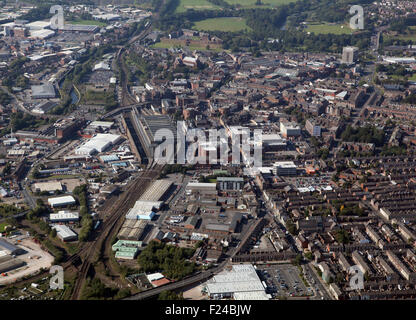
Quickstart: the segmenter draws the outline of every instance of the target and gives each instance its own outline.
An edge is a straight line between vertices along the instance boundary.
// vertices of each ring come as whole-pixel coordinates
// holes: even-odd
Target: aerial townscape
[[[416,300],[416,1],[378,0],[0,0],[0,300],[228,300]]]

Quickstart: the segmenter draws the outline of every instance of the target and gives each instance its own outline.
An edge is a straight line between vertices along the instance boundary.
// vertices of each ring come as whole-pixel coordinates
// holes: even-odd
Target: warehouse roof
[[[140,200],[145,201],[160,201],[171,186],[172,185],[172,181],[166,180],[157,180],[152,183],[152,184],[144,193],[140,198]]]
[[[68,227],[64,225],[55,225],[51,227],[57,231],[58,236],[64,239],[69,238],[75,237],[78,235]]]
[[[79,214],[78,212],[60,211],[58,213],[50,214],[50,220],[78,220],[79,218]]]
[[[224,271],[217,275],[207,282],[207,287],[208,291],[211,295],[216,294],[226,294],[240,292],[264,292],[264,288],[256,272],[256,271],[252,265],[233,265],[231,271]]]
[[[35,85],[31,86],[32,94],[33,97],[54,97],[56,96],[55,87],[51,84],[45,84],[43,85]]]
[[[85,154],[89,155],[94,153],[97,152],[102,152],[110,146],[114,144],[120,139],[120,135],[110,134],[98,134],[92,138],[81,146],[74,152],[77,154]]]
[[[67,196],[51,198],[48,199],[48,203],[53,206],[60,205],[71,204],[75,204],[76,201],[75,201],[74,197],[69,195],[70,196]]]
[[[5,251],[6,253],[13,254],[17,252],[22,250],[22,249],[12,244],[4,239],[0,238],[0,251]]]
[[[62,191],[63,189],[62,185],[60,182],[56,181],[52,182],[43,182],[35,183],[35,185],[34,185],[36,190],[40,190],[41,192],[46,191],[53,191],[57,190]]]

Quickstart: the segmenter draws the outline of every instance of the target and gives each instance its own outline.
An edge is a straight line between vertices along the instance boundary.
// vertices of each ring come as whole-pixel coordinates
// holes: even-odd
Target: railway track
[[[112,233],[116,231],[116,227],[117,223],[134,204],[135,202],[148,187],[153,180],[159,175],[163,167],[158,165],[144,171],[123,193],[104,214],[102,225],[97,238],[93,241],[87,243],[77,254],[73,255],[62,265],[67,268],[80,260],[81,260],[81,265],[78,271],[78,275],[74,287],[71,298],[75,300],[79,299],[84,284],[87,278],[88,272],[95,259],[94,255],[102,252],[103,243],[108,237],[112,238]]]

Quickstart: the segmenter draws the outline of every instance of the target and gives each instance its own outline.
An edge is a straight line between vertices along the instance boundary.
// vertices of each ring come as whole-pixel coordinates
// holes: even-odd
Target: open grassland
[[[346,25],[342,25],[325,23],[320,24],[314,23],[309,23],[304,31],[309,32],[317,34],[339,34],[337,35],[344,34],[352,34],[353,30],[348,27],[350,26]]]
[[[245,19],[238,17],[225,17],[223,18],[215,18],[203,20],[195,22],[194,29],[202,31],[214,31],[235,32],[245,30],[252,30],[246,24]]]

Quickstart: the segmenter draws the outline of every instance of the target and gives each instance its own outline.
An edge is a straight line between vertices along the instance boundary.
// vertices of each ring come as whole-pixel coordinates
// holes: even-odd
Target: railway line
[[[151,30],[151,23],[149,22],[143,31],[138,35],[129,40],[125,47],[120,48],[116,56],[117,65],[118,65],[120,73],[120,82],[122,91],[121,96],[121,106],[126,107],[137,104],[137,100],[135,98],[130,92],[128,88],[128,81],[127,77],[128,71],[125,61],[124,56],[126,52],[126,48],[127,48],[132,44],[148,35]]]
[[[113,233],[117,231],[117,224],[126,212],[132,207],[135,202],[147,188],[154,179],[157,178],[163,167],[158,165],[157,165],[142,172],[142,173],[123,193],[104,214],[102,224],[96,239],[85,244],[77,254],[70,256],[68,260],[62,265],[65,269],[79,262],[81,263],[77,270],[78,275],[74,286],[71,298],[75,300],[80,298],[81,291],[86,280],[91,266],[94,262],[96,260],[94,255],[101,254],[103,244],[106,239],[111,238]]]

